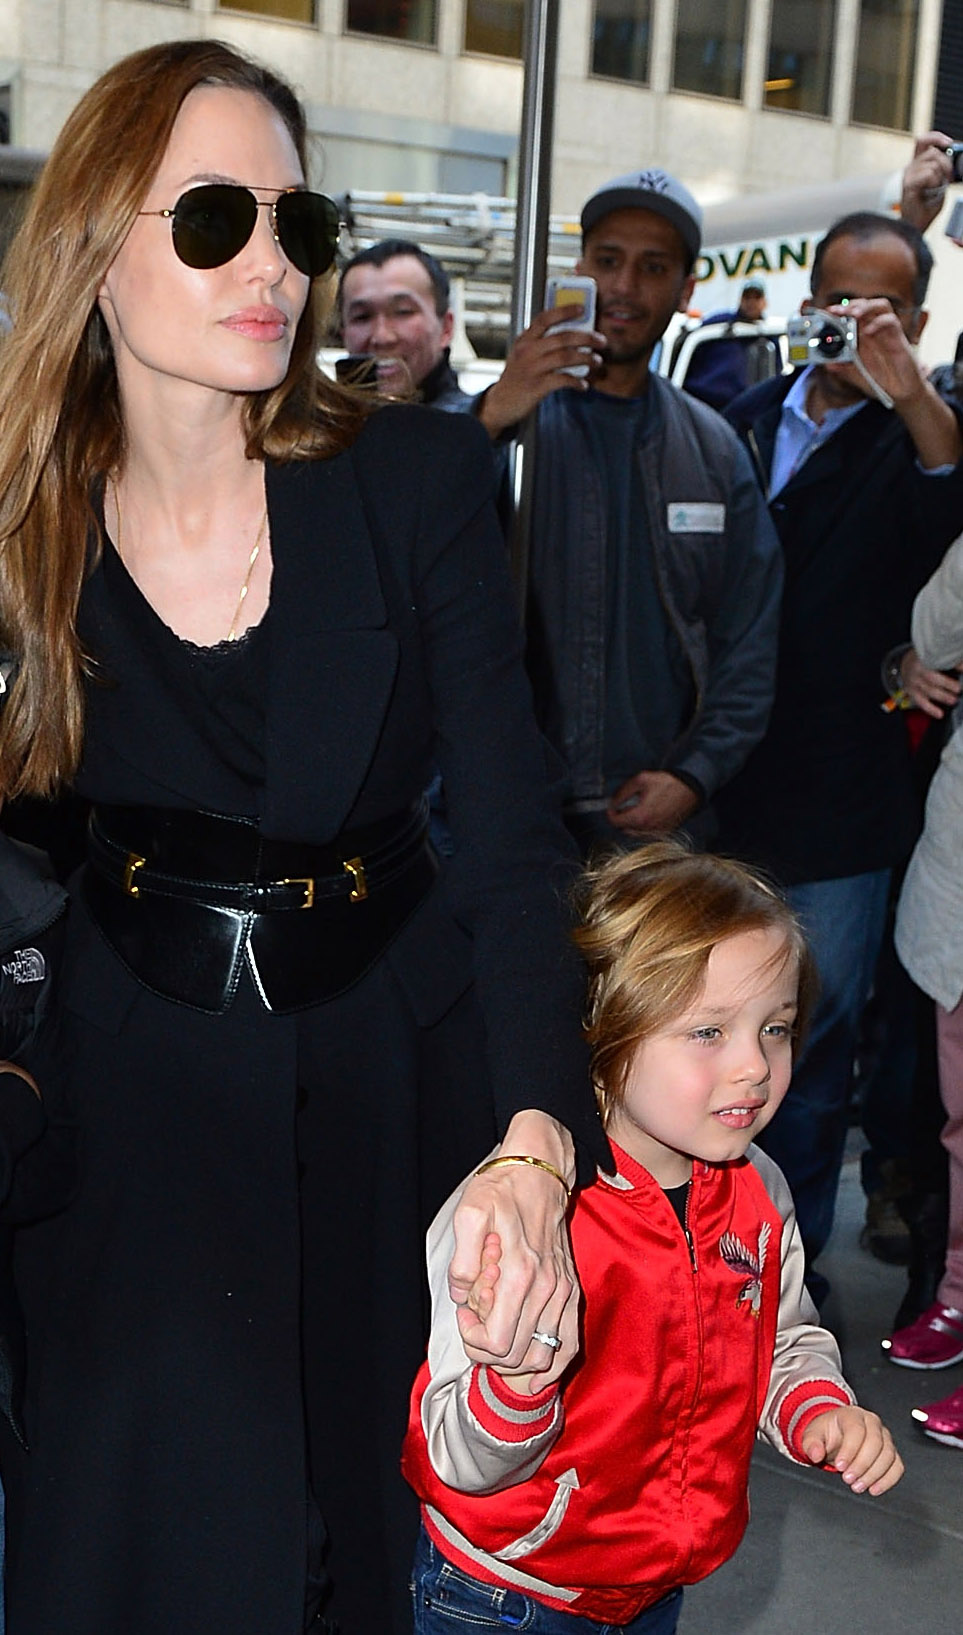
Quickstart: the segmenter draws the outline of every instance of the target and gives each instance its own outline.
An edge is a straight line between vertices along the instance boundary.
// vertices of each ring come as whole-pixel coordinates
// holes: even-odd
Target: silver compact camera
[[[857,324],[854,318],[837,316],[817,309],[788,318],[786,328],[790,362],[796,366],[821,363],[848,363],[855,360],[857,353]]]

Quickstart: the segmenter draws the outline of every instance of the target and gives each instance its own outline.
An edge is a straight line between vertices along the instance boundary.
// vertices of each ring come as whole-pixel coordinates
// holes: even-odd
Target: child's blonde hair
[[[631,1060],[639,1043],[684,1012],[702,988],[711,951],[728,938],[756,930],[775,930],[785,938],[785,959],[799,963],[798,1013],[794,1032],[797,1048],[815,997],[816,968],[796,916],[771,885],[740,862],[714,855],[693,853],[676,840],[665,839],[609,858],[585,874],[581,904],[581,924],[574,936],[589,968],[589,1005],[585,1033],[592,1048],[593,1078],[604,1121],[621,1101]]]

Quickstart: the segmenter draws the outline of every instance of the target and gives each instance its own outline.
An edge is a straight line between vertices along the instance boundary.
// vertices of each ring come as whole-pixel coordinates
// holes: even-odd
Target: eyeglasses
[[[174,251],[184,264],[195,269],[211,269],[227,264],[245,247],[254,232],[259,208],[270,208],[272,231],[281,249],[295,267],[311,279],[327,272],[334,259],[341,225],[336,204],[325,195],[295,188],[283,190],[273,202],[259,200],[248,186],[224,183],[199,185],[181,194],[172,209],[141,211],[140,215],[170,218]]]

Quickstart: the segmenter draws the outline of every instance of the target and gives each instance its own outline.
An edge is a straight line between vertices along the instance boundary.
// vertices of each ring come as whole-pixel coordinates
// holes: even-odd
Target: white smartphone
[[[546,283],[545,309],[564,311],[566,307],[576,306],[584,309],[576,319],[562,319],[546,332],[552,334],[566,330],[594,330],[596,311],[596,284],[593,278],[574,275],[551,276]],[[590,370],[587,362],[583,364],[569,366],[563,371],[577,377],[585,377]]]

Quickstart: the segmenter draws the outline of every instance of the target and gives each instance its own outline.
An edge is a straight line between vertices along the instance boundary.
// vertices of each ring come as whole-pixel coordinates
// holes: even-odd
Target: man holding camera
[[[782,542],[786,573],[775,699],[767,734],[719,801],[723,845],[769,868],[787,889],[815,948],[822,994],[789,1094],[762,1142],[784,1169],[792,1188],[810,1268],[829,1237],[841,1164],[856,1036],[883,934],[892,869],[909,854],[918,826],[905,725],[898,714],[881,709],[880,658],[905,639],[913,599],[959,531],[963,510],[962,411],[936,393],[917,361],[915,347],[927,319],[923,306],[933,260],[918,230],[903,221],[866,212],[840,219],[817,247],[811,280],[815,356],[836,357],[756,387],[732,404],[728,415],[752,453]],[[826,1293],[825,1280],[810,1271],[810,1285],[817,1298]]]
[[[509,435],[526,413],[538,409],[528,614],[528,659],[541,727],[567,764],[567,823],[582,846],[632,844],[648,833],[686,827],[703,838],[709,830],[705,806],[744,760],[764,729],[772,694],[781,571],[777,543],[745,453],[720,416],[650,372],[650,360],[673,314],[689,305],[701,235],[701,210],[687,190],[662,170],[650,169],[617,178],[594,193],[582,210],[583,249],[577,272],[596,280],[599,331],[553,332],[557,311],[541,312],[514,344],[500,380],[480,399],[476,411],[495,441]]]

